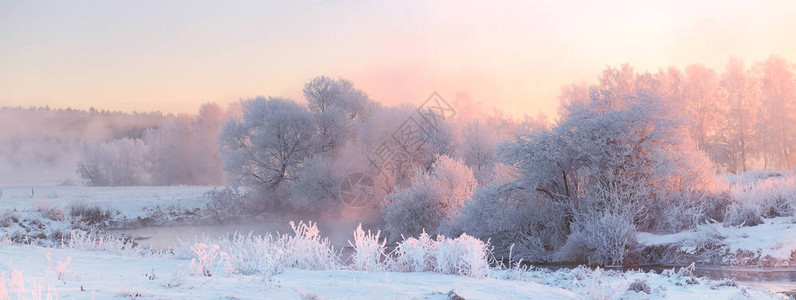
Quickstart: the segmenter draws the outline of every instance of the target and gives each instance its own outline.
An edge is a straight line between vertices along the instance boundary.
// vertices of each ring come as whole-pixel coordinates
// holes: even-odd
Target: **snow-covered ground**
[[[94,205],[115,210],[128,218],[145,217],[150,209],[157,207],[177,206],[183,209],[191,209],[200,208],[208,202],[203,195],[214,187],[203,186],[175,186],[163,187],[153,186],[131,187],[96,187],[74,186],[25,186],[21,187],[0,187],[2,194],[0,198],[0,212],[10,209],[24,210],[35,209],[39,203],[46,202],[65,210],[75,203],[80,203],[88,205]]]
[[[207,199],[203,195],[213,187],[182,186],[170,187],[94,187],[72,186],[0,187],[0,239],[10,239],[16,242],[30,243],[44,245],[58,243],[64,235],[69,235],[72,230],[90,231],[120,227],[190,223],[198,223],[200,209],[206,205]]]
[[[727,260],[720,263],[728,265],[739,264],[747,265],[751,262],[761,266],[788,266],[792,260],[796,260],[796,223],[792,217],[779,217],[775,218],[764,219],[764,224],[748,227],[726,227],[719,223],[715,223],[699,225],[696,230],[661,235],[639,232],[636,239],[643,245],[648,246],[676,245],[683,253],[696,255],[707,247],[721,250]],[[742,256],[745,261],[737,261],[737,256]]]
[[[487,279],[428,272],[405,273],[376,271],[332,270],[321,271],[290,269],[271,277],[252,275],[215,276],[211,277],[192,275],[188,269],[189,260],[172,257],[148,257],[122,256],[100,251],[87,251],[4,244],[0,246],[0,275],[0,300],[7,294],[14,300],[23,282],[21,293],[28,299],[35,293],[56,295],[64,299],[97,299],[120,298],[165,299],[448,299],[451,291],[465,299],[609,299],[613,298],[686,299],[777,299],[783,296],[756,289],[738,287],[731,281],[711,281],[691,277],[684,273],[654,274],[639,272],[592,271],[586,268],[568,269],[556,271],[538,270],[525,271],[513,270],[493,270]],[[647,284],[640,284],[639,292],[627,290],[636,279]]]
[[[358,271],[346,263],[322,270],[312,270],[287,267],[273,274],[256,273],[249,275],[226,271],[222,264],[213,266],[220,271],[206,277],[192,269],[190,250],[183,249],[162,253],[123,249],[123,241],[112,239],[92,241],[78,235],[83,244],[53,243],[48,247],[9,242],[9,233],[30,234],[52,234],[55,228],[66,235],[71,227],[69,209],[77,203],[115,211],[112,218],[129,220],[153,216],[153,208],[171,207],[173,211],[191,211],[204,206],[207,200],[202,196],[212,187],[148,187],[110,188],[53,186],[5,188],[0,199],[0,219],[4,214],[17,216],[18,220],[0,228],[0,294],[0,299],[15,299],[21,294],[26,299],[39,299],[55,295],[64,299],[142,298],[147,299],[452,299],[454,295],[469,299],[631,299],[638,298],[661,299],[782,299],[785,295],[749,287],[731,280],[711,280],[695,277],[688,269],[654,273],[593,270],[583,267],[553,271],[545,269],[491,269],[485,278],[426,272]],[[748,249],[782,244],[764,252],[782,258],[794,242],[792,226],[784,219],[767,219],[765,224],[754,227],[725,228],[715,224],[706,225],[698,231],[661,236],[639,233],[639,240],[649,245],[681,242],[705,232],[718,231],[731,249]],[[44,218],[42,207],[56,207],[68,214],[62,221]]]

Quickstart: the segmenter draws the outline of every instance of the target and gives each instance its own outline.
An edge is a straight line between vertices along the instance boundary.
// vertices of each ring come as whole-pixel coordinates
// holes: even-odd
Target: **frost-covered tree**
[[[148,131],[144,138],[149,148],[149,155],[153,163],[151,172],[153,184],[163,185],[186,184],[222,184],[224,180],[221,159],[217,142],[220,131],[227,118],[222,108],[213,102],[202,106],[197,116],[187,115],[179,115],[163,123],[156,129]]]
[[[355,88],[351,81],[344,79],[335,79],[325,76],[320,76],[313,79],[304,86],[303,91],[309,105],[310,111],[314,113],[321,113],[333,108],[338,108],[343,111],[348,118],[359,121],[367,120],[379,106],[370,99],[367,94],[360,90]]]
[[[658,95],[667,100],[667,105],[671,106],[671,109],[678,111],[684,111],[686,104],[686,78],[682,71],[674,67],[670,66],[664,70],[659,70],[653,77],[651,88],[647,88],[639,87],[637,82],[637,89],[652,91],[652,94]]]
[[[134,139],[124,138],[100,144],[87,149],[83,159],[78,162],[78,172],[88,185],[99,186],[127,186],[146,185],[150,183],[150,177],[148,171],[150,164],[147,158],[148,147],[141,139]]]
[[[392,138],[392,134],[412,115],[413,111],[410,106],[400,106],[398,107],[385,107],[374,112],[373,116],[361,124],[353,143],[343,151],[346,155],[342,159],[348,159],[354,167],[353,171],[364,173],[372,177],[378,189],[386,194],[390,193],[395,187],[408,185],[412,176],[417,168],[422,168],[417,161],[413,161]],[[426,151],[419,149],[425,153],[414,153],[418,155],[428,156]]]
[[[746,172],[750,162],[756,154],[757,146],[755,142],[756,113],[759,103],[759,93],[755,82],[741,61],[733,58],[728,63],[721,80],[721,84],[725,95],[723,105],[726,122],[721,130],[723,138],[721,142],[724,146],[724,155],[728,163],[727,168],[730,172]]]
[[[497,181],[477,189],[469,200],[465,204],[460,215],[442,226],[444,233],[453,236],[462,233],[466,233],[483,240],[490,240],[490,244],[495,245],[495,254],[499,256],[508,257],[511,250],[513,258],[521,258],[527,261],[549,261],[551,251],[562,246],[569,232],[569,222],[561,216],[566,215],[566,207],[559,203],[547,201],[541,197],[536,197],[534,193],[521,188],[514,182],[503,182]]]
[[[626,63],[618,68],[606,68],[598,79],[599,83],[589,88],[589,98],[593,101],[586,101],[592,104],[592,109],[602,111],[607,111],[624,108],[628,100],[636,96],[636,90],[635,86],[636,78],[633,68]]]
[[[622,260],[626,251],[632,246],[632,233],[638,227],[649,231],[662,228],[660,218],[667,216],[668,203],[676,197],[704,192],[712,187],[713,173],[710,162],[692,141],[690,134],[678,111],[662,96],[655,93],[658,85],[653,77],[642,77],[636,81],[632,80],[632,69],[624,67],[619,70],[610,70],[605,73],[599,85],[591,86],[588,99],[562,102],[564,115],[552,128],[524,134],[500,149],[505,162],[516,168],[520,177],[513,185],[529,194],[520,211],[527,211],[529,205],[558,206],[566,226],[535,227],[533,219],[524,221],[525,227],[545,231],[569,232],[566,242],[540,237],[561,236],[553,233],[528,233],[527,237],[542,241],[546,249],[559,250],[558,258],[583,260],[593,263],[613,263]],[[584,236],[595,234],[594,230],[603,230],[602,235],[607,239],[584,239]],[[574,256],[569,251],[588,251]],[[479,207],[464,209],[470,212],[477,212]],[[631,84],[648,81],[637,88]],[[621,242],[621,249],[605,247],[616,247]],[[622,234],[611,237],[612,233]]]
[[[474,175],[479,184],[483,185],[487,183],[493,178],[495,165],[498,162],[497,153],[498,136],[484,124],[477,122],[473,122],[462,128],[462,138],[461,153],[464,163],[473,170]]]
[[[189,161],[190,155],[189,151],[194,141],[193,117],[184,113],[175,117],[161,124],[159,128],[148,131],[145,135],[145,140],[149,148],[149,154],[153,162],[151,170],[153,181],[167,185],[184,183],[192,177],[193,162]]]
[[[357,134],[341,152],[341,159],[349,160],[345,167],[352,167],[347,171],[357,171],[371,176],[376,184],[378,189],[386,193],[390,193],[396,188],[403,188],[411,185],[411,179],[417,170],[429,170],[439,155],[454,156],[458,142],[456,128],[452,122],[444,121],[438,123],[436,127],[431,127],[416,113],[416,107],[405,105],[394,107],[383,107],[374,112],[373,116],[363,123],[357,125]],[[404,135],[408,130],[414,133]]]
[[[796,77],[790,64],[780,57],[772,56],[762,62],[758,63],[757,67],[760,78],[762,94],[761,108],[757,130],[759,144],[764,153],[764,168],[792,169],[796,164],[796,128],[792,125],[796,123],[796,85]]]
[[[685,70],[686,77],[685,90],[685,112],[688,117],[687,123],[690,128],[691,134],[700,146],[711,154],[716,150],[716,135],[723,118],[720,111],[720,104],[721,94],[719,77],[714,70],[707,68],[702,65],[690,65]]]
[[[83,159],[78,166],[78,171],[90,185],[141,185],[145,184],[160,185],[187,184],[222,184],[224,180],[220,155],[218,150],[217,137],[222,125],[227,119],[226,115],[217,104],[210,103],[202,106],[198,116],[183,114],[177,116],[169,115],[158,124],[141,133],[141,138],[132,139],[128,138],[112,139],[110,141],[89,143]],[[126,169],[133,169],[129,175],[120,175],[110,170],[120,170],[122,165],[121,161],[132,161],[135,166]]]
[[[309,109],[315,118],[319,132],[316,138],[315,146],[317,151],[322,153],[335,150],[348,140],[352,131],[353,123],[366,121],[372,114],[378,105],[369,98],[367,94],[360,90],[355,88],[352,82],[345,79],[335,79],[325,76],[319,76],[304,85],[303,92],[308,104]]]
[[[297,179],[291,183],[291,197],[290,202],[293,207],[301,211],[318,212],[323,212],[336,210],[340,208],[341,204],[341,199],[339,199],[339,189],[342,179],[341,169],[336,166],[334,161],[326,156],[317,155],[304,160],[302,169],[297,175]]]
[[[689,136],[676,114],[663,105],[661,99],[641,94],[626,103],[624,109],[601,110],[605,105],[598,97],[589,103],[568,107],[570,113],[552,129],[523,136],[503,150],[509,162],[516,166],[521,175],[523,184],[557,202],[569,202],[576,208],[594,185],[603,188],[610,187],[627,194],[624,201],[628,204],[643,203],[657,197],[663,197],[666,191],[657,188],[695,189],[710,185],[712,173],[709,169],[704,172],[693,172],[686,164],[707,161],[706,157],[692,143],[688,143]]]
[[[222,109],[217,103],[209,103],[201,106],[195,122],[197,130],[197,134],[194,160],[200,165],[198,172],[202,174],[193,184],[219,184],[225,182],[223,167],[223,163],[218,145],[219,135],[224,125],[229,119],[229,114]]]
[[[697,143],[722,170],[736,172],[757,168],[790,169],[796,163],[792,135],[786,125],[796,120],[792,107],[796,105],[796,85],[791,64],[780,57],[773,56],[764,61],[758,62],[748,70],[740,60],[731,59],[721,73],[698,64],[688,66],[683,72],[673,67],[662,69],[655,73],[637,73],[628,65],[604,70],[599,79],[599,83],[594,85],[574,84],[561,88],[559,115],[566,115],[569,104],[601,98],[605,100],[599,110],[621,109],[628,99],[633,97],[639,91],[665,99],[665,105],[681,112],[692,136]]]
[[[225,163],[225,168],[234,182],[266,192],[277,192],[288,186],[284,183],[294,180],[301,168],[303,160],[312,154],[312,143],[316,130],[311,113],[304,107],[291,100],[271,97],[267,98],[257,97],[243,102],[242,108],[243,116],[234,118],[226,124],[220,136],[220,145]]]
[[[411,186],[397,190],[388,195],[382,207],[382,212],[386,225],[387,231],[391,233],[391,238],[396,239],[402,234],[410,236],[420,235],[424,230],[428,232],[437,232],[438,228],[442,223],[450,220],[459,214],[461,208],[473,192],[477,184],[472,172],[463,162],[443,155],[438,158],[430,170],[426,171],[417,171],[412,178]]]

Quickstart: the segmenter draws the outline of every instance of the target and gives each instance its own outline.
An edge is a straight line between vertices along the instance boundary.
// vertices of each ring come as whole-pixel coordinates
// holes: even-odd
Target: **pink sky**
[[[796,1],[614,1],[592,2],[554,1],[511,1],[495,3],[470,1],[391,1],[387,2],[341,1],[239,1],[221,4],[214,1],[64,1],[0,1],[0,106],[94,107],[130,111],[196,112],[201,104],[212,101],[223,104],[257,95],[301,97],[301,85],[316,75],[342,76],[351,80],[375,99],[390,104],[401,102],[420,103],[435,90],[449,100],[464,92],[485,105],[498,107],[514,115],[545,113],[555,115],[559,90],[565,84],[593,80],[604,67],[628,63],[643,71],[672,65],[682,68],[695,62],[720,69],[731,55],[749,62],[775,54],[796,63]]]

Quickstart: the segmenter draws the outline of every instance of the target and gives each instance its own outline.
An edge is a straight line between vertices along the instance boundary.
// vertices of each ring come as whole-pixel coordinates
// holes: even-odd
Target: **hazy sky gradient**
[[[544,113],[554,116],[561,85],[594,79],[604,67],[628,62],[639,70],[653,70],[670,65],[681,67],[698,62],[720,70],[731,54],[748,62],[776,54],[796,63],[796,1],[604,1],[597,3],[562,1],[516,1],[496,3],[469,1],[402,1],[380,2],[350,1],[250,1],[13,1],[0,1],[0,106],[48,105],[55,107],[99,108],[132,111],[196,112],[201,103],[213,101],[223,104],[258,95],[287,96],[301,100],[300,87],[312,77],[322,74],[349,78],[375,99],[391,104],[399,102],[420,103],[434,90],[450,100],[463,92],[489,106],[496,106],[515,115]]]

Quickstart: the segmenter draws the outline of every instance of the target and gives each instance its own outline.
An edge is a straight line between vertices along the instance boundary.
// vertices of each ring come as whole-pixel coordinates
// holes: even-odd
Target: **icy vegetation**
[[[543,296],[552,299],[587,298],[591,299],[646,298],[685,298],[706,293],[723,298],[777,299],[784,296],[744,286],[732,280],[711,280],[693,275],[693,267],[666,270],[661,273],[633,271],[622,272],[582,267],[552,271],[513,264],[509,266],[488,263],[491,257],[488,244],[467,235],[452,239],[441,236],[433,238],[424,233],[417,237],[405,238],[393,251],[386,251],[378,233],[366,232],[360,226],[355,231],[350,242],[355,252],[346,263],[313,224],[300,222],[292,225],[293,233],[262,236],[237,234],[216,240],[197,241],[174,253],[129,252],[126,244],[100,237],[78,236],[72,246],[58,249],[24,245],[0,244],[0,254],[14,260],[0,264],[0,299],[41,299],[95,297],[169,297],[215,299],[220,297],[305,299],[309,297],[338,299],[343,298],[407,298],[444,296],[471,299],[502,297],[526,298]]]
[[[699,65],[637,74],[629,65],[606,69],[594,84],[567,86],[562,91],[559,117],[551,122],[544,116],[517,120],[497,111],[489,113],[464,95],[448,102],[436,93],[419,105],[383,106],[345,79],[322,76],[311,79],[302,89],[306,103],[282,97],[253,97],[224,109],[214,104],[205,104],[197,115],[129,115],[98,112],[4,109],[0,113],[52,113],[66,122],[92,117],[120,127],[92,138],[69,135],[69,160],[88,188],[64,181],[62,186],[0,188],[0,252],[15,259],[0,267],[0,299],[7,299],[13,290],[37,297],[84,296],[84,280],[92,293],[130,297],[168,297],[175,287],[184,297],[365,298],[523,298],[544,295],[548,298],[662,298],[714,294],[721,298],[765,298],[777,296],[731,281],[694,277],[694,268],[704,265],[785,268],[796,267],[796,141],[794,137],[796,86],[791,66],[775,56],[748,68],[732,59],[721,75]],[[146,237],[123,234],[120,229],[209,224],[217,226],[249,222],[263,225],[260,231],[198,237],[180,246],[147,247]],[[142,263],[120,274],[120,291],[110,291],[89,267]],[[659,274],[601,269],[652,265],[692,266]],[[18,146],[30,142],[45,148],[52,144],[37,130],[30,140],[1,136]],[[24,279],[15,264],[21,259],[23,269],[47,269]],[[528,263],[575,267],[552,270],[530,267]],[[37,265],[33,254],[46,257],[47,266]],[[0,147],[15,159],[20,153]],[[208,292],[219,287],[228,295]]]
[[[752,172],[730,177],[730,192],[734,200],[729,206],[722,222],[711,219],[691,230],[667,234],[638,233],[640,243],[653,253],[656,261],[662,260],[673,263],[694,262],[708,264],[779,267],[793,267],[796,263],[796,217],[793,212],[796,202],[796,175],[792,172]]]
[[[717,298],[777,299],[785,296],[749,287],[755,283],[700,278],[687,269],[654,273],[633,271],[624,272],[583,267],[552,270],[519,264],[519,246],[513,246],[514,262],[498,260],[490,242],[465,234],[448,237],[425,233],[402,237],[390,244],[381,232],[368,230],[363,225],[346,234],[348,248],[335,246],[322,233],[316,223],[295,222],[289,232],[268,234],[232,234],[220,237],[200,237],[170,250],[155,250],[144,247],[146,240],[137,241],[108,232],[92,233],[98,226],[72,227],[74,220],[94,219],[109,210],[115,211],[105,223],[112,223],[148,215],[146,206],[182,205],[187,208],[202,207],[210,200],[203,195],[212,187],[131,187],[125,188],[53,187],[36,189],[43,201],[30,202],[30,188],[5,189],[0,209],[16,216],[17,222],[8,217],[9,226],[2,228],[0,256],[11,259],[0,260],[0,273],[4,273],[5,281],[0,280],[0,297],[5,290],[12,300],[21,292],[26,299],[89,297],[217,298],[222,297],[252,298],[267,297],[300,299],[312,295],[322,298],[382,298],[445,297],[451,293],[467,299],[502,297],[525,298],[544,295],[548,298],[686,298],[709,293]],[[654,249],[672,247],[681,264],[713,262],[710,258],[722,258],[726,264],[749,263],[744,255],[734,256],[729,253],[761,254],[761,261],[785,263],[795,248],[792,217],[763,218],[765,223],[755,226],[726,226],[721,223],[698,225],[695,230],[671,234],[637,233],[636,244]],[[58,230],[64,232],[56,239],[35,239],[40,231],[47,236]],[[60,217],[57,209],[64,210],[62,222],[46,219],[43,214]],[[754,180],[753,187],[776,186]],[[33,220],[42,220],[43,228],[28,223]],[[15,235],[23,237],[19,242],[10,240]],[[787,178],[766,178],[780,182]]]

